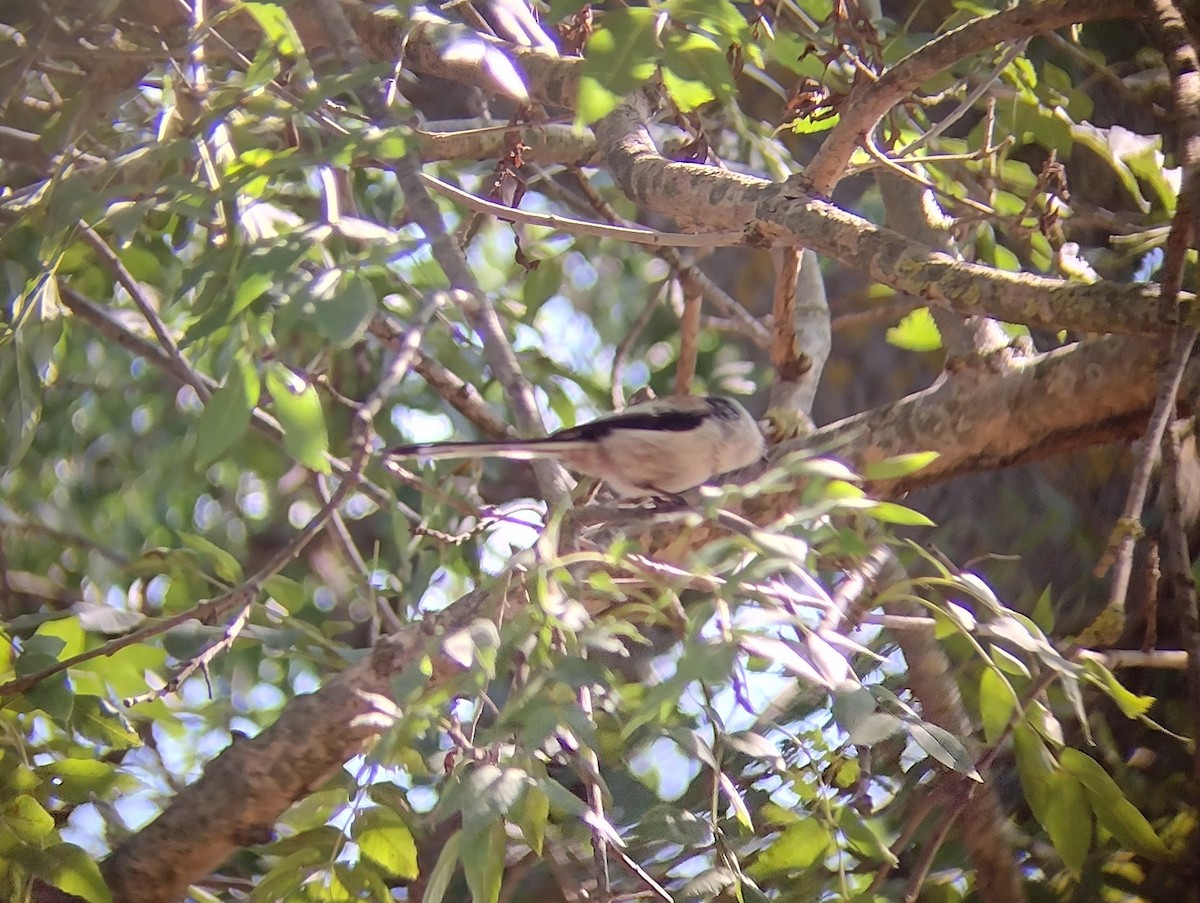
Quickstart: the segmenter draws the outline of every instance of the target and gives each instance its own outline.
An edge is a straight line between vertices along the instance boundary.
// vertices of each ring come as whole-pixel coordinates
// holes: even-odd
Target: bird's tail
[[[540,439],[493,441],[453,441],[402,445],[388,450],[385,454],[392,457],[437,459],[483,457],[498,457],[521,460],[558,457],[579,447],[579,440],[565,440],[546,438]]]

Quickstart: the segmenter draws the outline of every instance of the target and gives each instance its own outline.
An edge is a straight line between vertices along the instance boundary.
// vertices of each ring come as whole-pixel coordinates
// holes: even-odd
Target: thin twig
[[[120,650],[166,632],[192,619],[207,623],[220,617],[248,597],[254,598],[247,588],[247,583],[238,589],[201,603],[188,610],[145,626],[123,636],[22,677],[11,680],[0,686],[0,700],[22,694],[49,677],[96,658],[113,655]]]
[[[439,194],[456,201],[477,212],[494,216],[504,221],[544,227],[570,233],[609,239],[654,247],[714,248],[742,245],[746,244],[746,233],[742,231],[729,231],[702,233],[673,233],[644,228],[614,226],[550,214],[545,214],[524,210],[484,199],[455,187],[429,174],[421,173],[422,182]]]
[[[587,783],[588,803],[596,819],[591,826],[592,832],[593,857],[597,873],[597,900],[601,903],[610,903],[612,893],[607,851],[609,846],[603,830],[606,822],[603,790],[598,779],[599,771],[599,763],[596,751],[589,746],[581,745],[579,753],[584,759],[588,776]],[[594,723],[594,715],[591,691],[590,686],[581,686],[578,691],[578,701],[585,718]]]
[[[437,291],[430,295],[403,336],[393,348],[394,357],[385,374],[372,391],[361,403],[355,417],[370,422],[379,413],[389,393],[394,389],[413,367],[418,355],[422,338],[429,323],[440,308],[451,300],[461,304],[461,298],[452,297],[461,293]]]
[[[621,410],[625,405],[624,382],[624,370],[631,350],[659,307],[661,297],[657,294],[648,299],[642,310],[630,326],[616,347],[610,373],[611,395],[614,410]]]
[[[419,159],[411,148],[393,162],[391,168],[404,195],[410,216],[429,241],[433,257],[446,275],[452,289],[460,290],[468,300],[461,308],[482,342],[485,359],[504,389],[522,435],[533,436],[545,433],[531,385],[525,377],[495,309],[481,289],[470,268],[462,250],[448,233],[441,215],[427,190]],[[351,70],[365,68],[367,58],[343,9],[335,0],[319,0],[314,5],[314,12],[335,42],[335,52]],[[542,495],[556,508],[570,508],[569,482],[563,469],[553,461],[534,461],[533,469]],[[372,97],[367,97],[367,112],[382,123],[388,120],[388,110]]]
[[[0,531],[0,618],[7,620],[15,617],[17,613],[14,603],[14,595],[13,588],[10,582],[10,574],[4,536]]]
[[[108,312],[82,294],[67,286],[60,286],[60,296],[65,306],[99,332],[133,355],[140,357],[167,373],[181,383],[189,384],[188,374],[180,371],[178,363],[156,345],[130,330]],[[381,487],[364,478],[359,480],[359,489],[380,507],[396,509],[412,522],[418,522],[421,516]],[[282,429],[277,420],[257,405],[252,411],[252,422],[261,432],[277,442],[282,441]],[[330,454],[326,458],[334,472],[341,477],[350,473],[350,464]],[[197,374],[211,392],[217,387],[214,381],[202,374]]]
[[[821,196],[828,198],[845,173],[846,165],[865,135],[873,131],[886,113],[935,75],[966,56],[994,47],[998,44],[1022,39],[1066,25],[1108,17],[1137,16],[1137,5],[1127,0],[1061,0],[1051,3],[1025,1],[994,14],[982,16],[944,33],[918,48],[889,69],[877,80],[852,93],[842,110],[841,120],[828,134],[803,174],[793,177],[801,188],[809,187]]]
[[[428,386],[477,428],[486,437],[492,439],[514,438],[515,434],[511,427],[494,413],[475,387],[448,369],[438,361],[419,352],[412,369],[423,378]]]
[[[920,299],[910,298],[903,298],[898,300],[876,304],[864,310],[846,313],[834,317],[831,322],[831,331],[836,332],[841,330],[874,326],[884,323],[897,321],[918,308],[926,306],[926,302]]]
[[[675,390],[677,394],[689,394],[691,389],[696,370],[703,295],[694,282],[681,285],[683,292],[683,312],[680,318],[679,337],[680,342],[675,381]]]
[[[375,607],[379,621],[383,621],[388,632],[394,632],[402,628],[404,624],[382,595],[374,592],[374,588],[370,584],[372,575],[371,570],[359,551],[340,511],[332,508],[329,526],[331,536],[347,564],[357,572],[366,591],[375,597]],[[316,490],[324,505],[329,503],[331,493],[326,484],[325,478],[315,473],[314,480]]]
[[[1024,716],[1025,708],[1045,690],[1059,673],[1055,669],[1043,668],[1021,697],[1020,704],[1016,706],[997,738],[976,760],[975,769],[978,774],[985,775],[995,759],[1006,746],[1008,738]],[[950,829],[962,813],[969,797],[964,797],[960,804],[945,812],[933,832],[933,838],[922,853],[922,861],[930,861],[946,838]],[[904,848],[900,841],[908,842],[933,809],[932,805],[924,804],[917,811],[921,815],[907,821],[899,839],[890,848],[897,858]],[[881,886],[893,866],[885,862],[876,872],[870,889],[876,890]],[[951,778],[962,779],[956,772]],[[906,892],[905,899],[916,899],[908,897]]]
[[[695,265],[684,261],[676,249],[668,247],[654,248],[653,253],[669,265],[686,288],[689,283],[695,285],[711,307],[732,321],[738,331],[744,335],[760,348],[768,348],[771,340],[770,332],[739,302],[717,285]],[[571,168],[571,172],[575,177],[576,183],[593,209],[614,223],[621,224],[625,222],[607,202],[594,189],[578,168]],[[547,179],[546,188],[548,193],[555,183]]]
[[[772,255],[775,273],[775,280],[773,289],[772,334],[769,357],[774,373],[774,381],[772,387],[772,405],[777,404],[776,396],[801,379],[810,367],[804,365],[796,330],[796,293],[801,262],[801,251],[796,247],[777,249]]]
[[[951,203],[967,207],[982,215],[992,219],[997,218],[997,212],[992,208],[982,204],[968,197],[958,197],[951,194],[936,183],[905,167],[896,162],[883,150],[879,147],[873,131],[864,136],[863,147],[867,154],[883,167],[899,176],[914,182],[935,193]]]
[[[159,344],[175,364],[178,373],[187,375],[187,381],[196,391],[202,401],[206,401],[211,394],[208,387],[200,376],[185,359],[140,283],[136,280],[114,251],[92,227],[81,221],[79,227],[85,242],[91,246],[117,281],[128,293],[158,340]]]
[[[946,818],[936,828],[932,837],[928,839],[924,845],[908,879],[902,899],[907,903],[914,903],[919,897],[923,885],[935,858],[953,826],[955,819]]]
[[[1168,428],[1163,438],[1162,453],[1163,462],[1164,510],[1163,571],[1171,591],[1170,596],[1180,622],[1183,644],[1187,652],[1187,670],[1188,701],[1193,728],[1192,737],[1200,736],[1200,619],[1198,615],[1195,583],[1192,574],[1192,561],[1188,546],[1189,523],[1183,509],[1184,478],[1180,460],[1180,439],[1178,427]],[[1193,775],[1200,778],[1200,744],[1193,744]]]
[[[147,625],[124,636],[23,677],[12,680],[0,686],[0,698],[21,694],[47,678],[84,662],[103,656],[110,656],[122,649],[152,637],[160,635],[190,620],[211,624],[223,619],[230,611],[252,603],[266,580],[280,571],[304,550],[308,544],[324,526],[332,511],[342,504],[356,484],[352,474],[339,484],[335,491],[294,538],[279,550],[253,575],[235,588],[213,599],[201,603],[186,611]]]
[[[122,567],[126,566],[132,561],[129,557],[80,534],[52,527],[23,518],[15,518],[0,514],[0,527],[8,527],[20,531],[41,534],[62,543],[83,548],[97,553],[107,558],[115,564]]]
[[[175,671],[162,687],[139,694],[124,700],[126,707],[132,707],[142,702],[161,698],[174,692],[193,674],[198,670],[203,669],[207,677],[209,665],[222,653],[230,649],[246,625],[252,608],[252,600],[243,603],[227,626],[221,639],[211,644]]]
[[[1195,217],[1200,214],[1200,59],[1183,18],[1170,0],[1152,0],[1151,4],[1172,83],[1173,110],[1179,134],[1183,179],[1171,228],[1164,250],[1161,280],[1162,309],[1171,319],[1170,328],[1165,331],[1160,347],[1160,378],[1154,405],[1144,436],[1137,446],[1137,456],[1126,501],[1116,532],[1112,585],[1107,609],[1123,612],[1131,574],[1134,548],[1156,456],[1168,425],[1174,417],[1176,399],[1186,367],[1197,338],[1195,326],[1180,328],[1178,302],[1188,249],[1197,235]]]
[[[942,134],[952,125],[967,113],[1016,58],[1024,52],[1030,39],[1024,39],[1010,46],[992,71],[947,115],[939,119],[937,124],[912,142],[897,152],[896,156],[903,157],[908,156]]]
[[[666,903],[675,903],[674,899],[669,892],[634,860],[618,847],[613,846],[610,852],[631,872],[642,881],[653,894]]]
[[[1080,661],[1096,661],[1110,669],[1129,668],[1148,668],[1170,670],[1186,670],[1188,666],[1188,652],[1184,650],[1163,649],[1141,650],[1110,650],[1100,651],[1085,649],[1074,649],[1071,657]]]

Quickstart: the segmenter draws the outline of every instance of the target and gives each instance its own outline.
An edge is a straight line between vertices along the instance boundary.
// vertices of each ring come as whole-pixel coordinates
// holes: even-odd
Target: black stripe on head
[[[706,399],[713,415],[719,419],[725,420],[735,421],[741,419],[741,411],[738,405],[730,399],[719,396],[711,396]]]
[[[658,412],[635,411],[628,413],[616,414],[588,423],[556,432],[549,438],[553,439],[570,440],[581,439],[591,441],[597,441],[607,437],[617,430],[636,430],[681,432],[696,429],[702,424],[707,414],[702,412],[669,411]]]

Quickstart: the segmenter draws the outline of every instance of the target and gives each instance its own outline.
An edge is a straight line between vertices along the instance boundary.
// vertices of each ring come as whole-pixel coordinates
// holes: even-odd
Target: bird
[[[540,458],[556,459],[577,473],[600,478],[619,496],[627,498],[657,497],[670,499],[719,475],[751,465],[765,454],[765,442],[759,426],[747,410],[736,400],[722,396],[674,395],[639,403],[583,424],[557,431],[544,438],[491,441],[450,441],[401,445],[384,452],[388,457],[437,459],[491,457],[525,460]]]

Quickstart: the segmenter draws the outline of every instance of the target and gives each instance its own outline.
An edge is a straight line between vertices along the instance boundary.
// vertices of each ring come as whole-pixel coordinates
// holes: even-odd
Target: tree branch
[[[1165,246],[1162,273],[1162,299],[1166,326],[1159,347],[1160,368],[1153,412],[1140,443],[1127,497],[1115,534],[1115,561],[1107,610],[1121,615],[1122,624],[1137,532],[1133,527],[1140,520],[1157,454],[1170,422],[1174,419],[1179,388],[1198,335],[1194,323],[1182,327],[1177,305],[1188,251],[1200,233],[1195,222],[1200,213],[1200,59],[1181,14],[1170,0],[1152,0],[1153,19],[1171,78],[1173,107],[1178,135],[1183,176],[1170,232]]]
[[[963,263],[824,202],[797,195],[784,185],[701,165],[667,160],[658,153],[645,122],[646,111],[627,103],[596,125],[596,134],[602,160],[618,184],[635,203],[694,228],[729,228],[738,224],[756,231],[764,244],[805,247],[866,273],[871,279],[901,291],[948,306],[966,316],[985,314],[1039,328],[1157,335],[1164,321],[1159,286],[1102,282],[1088,285],[1023,273],[1010,273],[975,264]]]
[[[1020,4],[992,15],[975,19],[942,35],[917,49],[886,72],[878,80],[857,87],[848,94],[840,109],[840,118],[804,171],[792,177],[793,183],[823,197],[829,197],[844,173],[851,156],[890,109],[936,75],[940,74],[963,58],[1004,43],[1015,42],[1071,24],[1110,18],[1139,18],[1142,9],[1132,0],[1038,0]]]
[[[1155,392],[1156,345],[1149,341],[1110,335],[1017,360],[999,372],[975,372],[964,378],[952,378],[889,405],[855,415],[821,428],[810,440],[817,447],[829,447],[858,466],[899,454],[921,450],[936,451],[940,456],[924,469],[896,483],[876,483],[875,490],[895,494],[971,472],[1004,467],[1049,456],[1073,448],[1127,439],[1143,430]],[[1181,400],[1191,398],[1200,380],[1200,361],[1192,357],[1185,372]],[[801,444],[791,442],[777,451],[779,455]]]
[[[184,896],[188,886],[214,870],[238,848],[270,841],[276,820],[291,804],[319,787],[378,731],[369,694],[390,694],[392,678],[424,656],[428,637],[460,629],[481,611],[487,596],[475,593],[419,625],[412,625],[375,645],[369,656],[331,679],[317,692],[292,698],[273,725],[251,739],[235,734],[230,745],[206,766],[202,777],[176,795],[161,815],[121,844],[101,866],[114,900],[124,903],[173,903]],[[440,659],[435,684],[455,672],[448,660]]]

